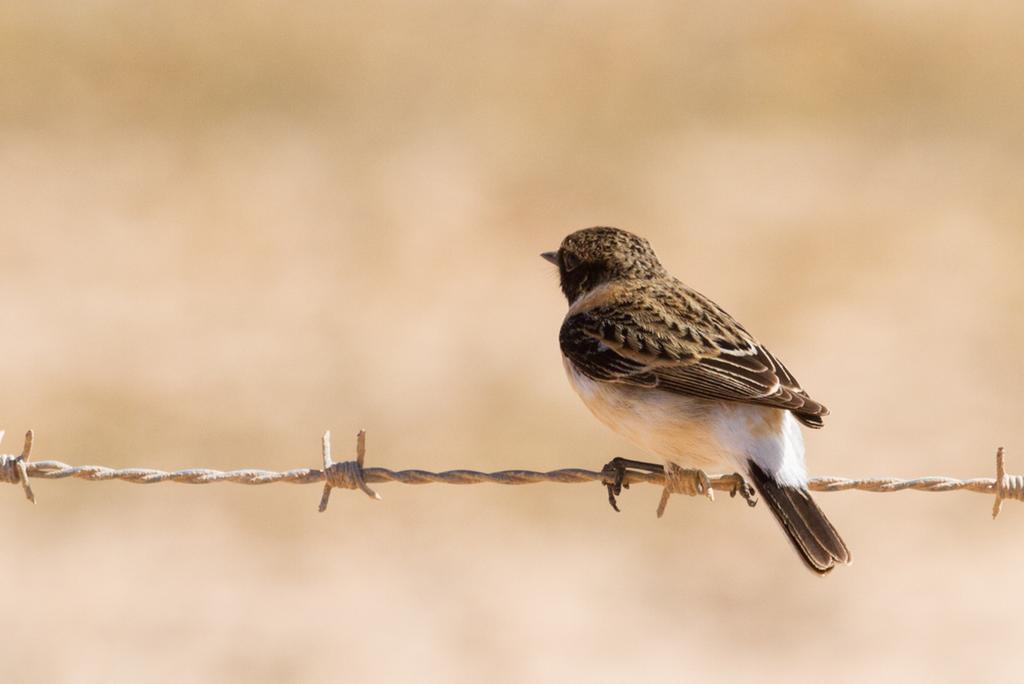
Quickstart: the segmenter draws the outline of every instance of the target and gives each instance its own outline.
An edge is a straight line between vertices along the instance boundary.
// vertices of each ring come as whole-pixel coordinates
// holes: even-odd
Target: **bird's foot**
[[[739,473],[733,473],[735,480],[733,487],[730,491],[730,496],[734,497],[738,494],[745,500],[750,507],[755,507],[758,501],[757,493],[753,486],[748,483]]]
[[[617,498],[621,493],[623,488],[628,489],[630,484],[624,480],[630,468],[647,472],[658,473],[663,473],[665,469],[661,464],[657,464],[616,457],[602,468],[602,483],[607,487],[609,504],[618,513]]]

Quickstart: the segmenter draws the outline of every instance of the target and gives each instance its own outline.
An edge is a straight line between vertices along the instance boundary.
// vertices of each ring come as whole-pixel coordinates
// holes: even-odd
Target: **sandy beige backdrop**
[[[1021,6],[874,2],[857,5],[713,3],[706,7],[607,3],[178,3],[147,9],[138,3],[9,1],[0,8],[0,305],[3,450],[16,451],[25,428],[37,430],[37,457],[117,466],[294,468],[317,464],[320,431],[332,428],[342,457],[358,427],[369,429],[369,462],[390,467],[598,467],[614,455],[639,455],[587,415],[563,379],[556,337],[564,307],[551,267],[536,256],[576,228],[602,223],[648,235],[670,269],[745,321],[834,412],[825,430],[807,435],[813,473],[844,475],[990,475],[995,446],[1006,444],[1012,468],[1024,470],[1021,387],[1024,340],[1024,72]],[[819,495],[857,560],[823,582],[805,572],[766,512],[731,501],[676,500],[658,522],[654,487],[634,488],[613,515],[599,486],[380,487],[383,503],[342,491],[317,515],[318,487],[155,486],[36,481],[37,506],[29,506],[15,487],[0,488],[0,658],[3,681],[684,681],[1019,680],[1024,507],[1012,503],[993,524],[989,498],[969,494]]]

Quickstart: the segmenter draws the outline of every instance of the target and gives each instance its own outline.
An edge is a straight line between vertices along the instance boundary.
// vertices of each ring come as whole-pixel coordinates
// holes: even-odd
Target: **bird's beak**
[[[539,254],[540,256],[549,262],[555,265],[558,265],[558,255],[557,251],[550,251]]]

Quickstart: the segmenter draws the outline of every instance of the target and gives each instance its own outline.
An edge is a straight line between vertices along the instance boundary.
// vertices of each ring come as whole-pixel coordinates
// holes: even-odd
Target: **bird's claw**
[[[615,512],[620,512],[617,503],[617,497],[621,495],[622,489],[629,489],[629,483],[625,480],[629,468],[651,472],[665,472],[662,465],[616,457],[602,468],[602,483],[607,487],[609,503]]]
[[[734,497],[738,494],[747,502],[748,506],[755,507],[758,501],[756,490],[738,473],[734,473],[735,482],[730,492],[730,497]]]
[[[624,481],[625,477],[626,469],[624,462],[619,458],[615,458],[602,468],[602,482],[607,488],[609,505],[617,512],[621,512],[617,505],[617,497],[621,494],[623,487],[628,489],[629,484]]]

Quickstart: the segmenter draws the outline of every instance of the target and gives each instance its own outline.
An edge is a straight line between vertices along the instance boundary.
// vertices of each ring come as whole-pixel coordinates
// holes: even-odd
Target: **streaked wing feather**
[[[563,325],[560,336],[560,345],[563,352],[583,374],[593,379],[608,382],[620,382],[653,388],[659,384],[655,374],[647,371],[643,365],[619,354],[602,343],[579,327]]]
[[[626,300],[619,299],[569,316],[563,324],[560,336],[562,351],[580,371],[593,379],[649,387],[710,399],[720,399],[767,405],[790,410],[809,427],[820,427],[828,410],[805,393],[790,372],[733,319],[713,303],[679,284],[678,289],[650,286],[647,291],[641,289]],[[652,296],[663,306],[654,307],[641,301]]]

